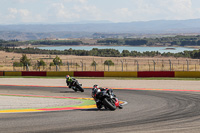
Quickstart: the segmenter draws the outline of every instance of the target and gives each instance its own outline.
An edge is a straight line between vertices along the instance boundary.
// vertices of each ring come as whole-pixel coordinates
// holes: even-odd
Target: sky
[[[65,23],[69,23],[87,21],[99,21],[122,22],[147,21],[156,20],[178,20],[195,19],[200,18],[200,0],[0,0],[0,24],[32,24],[37,23],[48,24]]]

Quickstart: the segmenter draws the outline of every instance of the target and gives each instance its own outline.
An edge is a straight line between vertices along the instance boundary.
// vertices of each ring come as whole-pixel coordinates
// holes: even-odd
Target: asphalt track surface
[[[102,132],[100,133],[111,132],[121,132],[148,133],[188,133],[186,132],[195,133],[200,133],[200,93],[198,92],[155,91],[145,90],[114,90],[114,92],[120,100],[128,101],[128,103],[122,110],[118,109],[115,111],[91,109],[72,110],[64,111],[40,112],[14,113],[8,113],[0,114],[0,133],[16,133],[50,133],[69,132],[94,133]],[[80,97],[91,98],[91,89],[85,89],[85,93],[76,93],[69,89],[60,87],[58,88],[54,87],[50,87],[6,86],[0,86],[0,92],[8,94],[29,94],[34,95],[57,96],[63,96]]]

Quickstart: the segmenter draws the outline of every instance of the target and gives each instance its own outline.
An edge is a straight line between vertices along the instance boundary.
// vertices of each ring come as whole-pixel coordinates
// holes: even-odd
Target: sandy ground
[[[91,87],[95,84],[97,84],[102,87],[115,88],[142,88],[161,89],[167,89],[194,90],[200,90],[200,81],[196,81],[168,80],[127,80],[109,79],[78,79],[79,82],[82,83],[83,87]],[[66,86],[65,79],[66,78],[60,79],[52,79],[34,78],[0,78],[0,84],[17,85],[33,85],[52,86]]]
[[[170,71],[170,66],[169,59],[171,63],[171,70],[178,71],[183,71],[187,70],[187,61],[187,59],[189,63],[189,67],[188,69],[191,71],[200,71],[200,60],[198,59],[179,58],[171,57],[159,57],[161,56],[155,57],[104,57],[88,56],[84,56],[62,55],[58,55],[59,57],[62,61],[63,65],[58,67],[60,71],[95,71],[95,66],[91,66],[94,60],[95,61],[97,65],[96,66],[96,70],[99,71],[112,71],[138,71],[136,70],[143,71],[154,71],[154,66],[156,71]],[[52,63],[56,55],[33,54],[26,54],[27,58],[30,59],[31,65],[29,68],[30,71],[56,71],[56,66],[51,66],[50,68],[50,63]],[[2,51],[0,51],[0,71],[21,71],[24,69],[21,67],[13,67],[13,63],[16,62],[20,62],[20,58],[22,57],[22,53],[10,53]],[[46,64],[46,66],[38,68],[37,61],[41,60],[42,59]],[[112,60],[112,61],[115,65],[113,66],[109,66],[109,67],[103,63],[107,60]]]
[[[77,100],[63,99],[47,98],[36,98],[28,97],[10,96],[0,96],[0,109],[8,109],[25,108],[39,108],[54,107],[70,105],[74,105],[81,104],[82,102]]]

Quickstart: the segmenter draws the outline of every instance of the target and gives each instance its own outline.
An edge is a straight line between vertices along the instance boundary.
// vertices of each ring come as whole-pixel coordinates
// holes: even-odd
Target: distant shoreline
[[[171,47],[178,47],[189,48],[196,49],[200,49],[200,46],[179,46],[175,45],[171,46],[160,46],[154,45],[150,46],[142,45],[137,45],[133,46],[127,45],[23,45],[25,46],[20,46],[15,48],[30,48],[45,47],[81,47],[79,46],[84,47],[90,47],[88,46],[95,47],[93,46],[102,47],[100,46],[104,47],[108,46],[106,47],[169,47],[164,50],[172,50],[176,49]]]

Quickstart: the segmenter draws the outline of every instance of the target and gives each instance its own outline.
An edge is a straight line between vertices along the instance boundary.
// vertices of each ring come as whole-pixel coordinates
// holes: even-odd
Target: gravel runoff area
[[[172,89],[191,90],[200,90],[200,81],[179,80],[129,80],[109,79],[94,79],[90,78],[92,79],[78,79],[79,82],[82,83],[83,87],[91,87],[95,84],[97,84],[102,87],[115,88],[137,88],[164,89]],[[34,78],[0,78],[0,84],[15,85],[32,85],[51,86],[66,86],[65,78],[61,79],[54,79]]]
[[[78,100],[62,99],[48,98],[32,97],[27,97],[11,96],[0,96],[0,110],[5,109],[19,109],[25,108],[23,109],[32,108],[42,108],[55,107],[62,106],[75,105],[80,104],[83,102]]]

